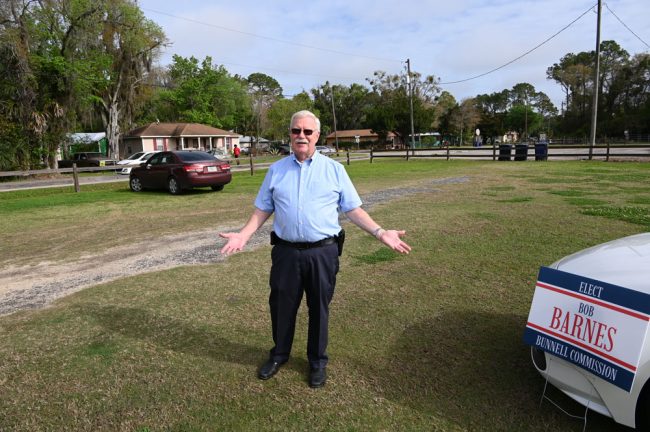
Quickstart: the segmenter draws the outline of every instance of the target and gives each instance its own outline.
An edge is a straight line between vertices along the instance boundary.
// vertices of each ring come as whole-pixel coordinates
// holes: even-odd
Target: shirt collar
[[[315,150],[312,156],[304,161],[308,163],[309,164],[311,164],[314,160],[324,156],[320,154],[321,153],[317,150]],[[295,156],[295,153],[291,153],[290,157],[291,157],[293,161],[300,165],[301,164],[300,160],[299,162]]]

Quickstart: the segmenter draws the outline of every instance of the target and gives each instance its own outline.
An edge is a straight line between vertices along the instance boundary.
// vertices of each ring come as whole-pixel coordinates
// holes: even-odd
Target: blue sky
[[[223,64],[229,72],[246,76],[256,71],[271,75],[280,82],[286,95],[292,95],[328,81],[337,84],[365,83],[376,69],[398,74],[409,57],[413,71],[439,77],[442,83],[462,80],[484,73],[505,64],[541,43],[587,11],[596,1],[541,0],[537,1],[491,0],[396,0],[337,0],[302,2],[283,0],[274,1],[138,0],[145,15],[162,27],[171,43],[158,62],[169,65],[173,54],[202,59],[210,55],[215,64]],[[527,56],[498,71],[474,80],[441,86],[460,100],[480,94],[500,91],[521,82],[528,82],[547,94],[559,106],[562,95],[560,86],[546,78],[546,69],[567,53],[595,50],[596,14],[594,8],[573,25]],[[650,2],[646,0],[612,0],[606,4],[643,42],[623,26],[603,3],[601,40],[615,40],[632,55],[650,50],[644,43],[650,43]]]

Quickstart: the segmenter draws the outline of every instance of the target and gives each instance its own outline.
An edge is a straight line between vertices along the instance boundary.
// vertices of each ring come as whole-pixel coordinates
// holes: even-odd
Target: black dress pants
[[[296,317],[304,292],[306,296],[308,311],[308,332],[307,357],[311,368],[325,367],[328,361],[326,350],[328,342],[328,325],[329,305],[333,296],[339,264],[337,244],[333,244],[309,249],[299,249],[283,244],[276,244],[272,250],[272,266],[270,276],[270,295],[269,300],[274,345],[269,354],[274,361],[286,362],[290,355],[295,331]]]

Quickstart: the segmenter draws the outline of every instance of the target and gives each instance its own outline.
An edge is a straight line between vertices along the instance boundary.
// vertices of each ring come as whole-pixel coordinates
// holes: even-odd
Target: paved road
[[[0,192],[29,189],[73,186],[73,180],[71,175],[59,178],[17,181],[0,183]],[[610,159],[637,159],[650,162],[650,146],[639,148],[617,148],[613,147],[610,151]],[[483,160],[491,160],[494,150],[490,147],[485,147],[478,149],[456,149],[452,147],[449,151],[450,158],[461,158]],[[589,156],[587,148],[565,149],[551,148],[551,154],[547,157],[551,160],[586,160]],[[115,182],[128,182],[128,176],[112,173],[99,176],[83,176],[79,178],[81,185]],[[425,157],[446,158],[446,149],[438,149],[436,150],[425,150],[416,152],[416,157]],[[232,172],[249,171],[248,159],[243,158],[239,166],[232,166]],[[379,158],[383,156],[398,157],[404,156],[405,151],[396,151],[376,153],[375,157]],[[597,160],[604,160],[606,156],[606,149],[596,148],[593,152],[593,158]],[[366,160],[370,157],[368,153],[352,153],[350,157],[351,161],[360,160]],[[536,155],[533,147],[528,149],[527,160],[534,160]],[[256,163],[255,170],[266,170],[270,163]],[[346,156],[334,157],[342,163],[346,162]],[[511,159],[515,158],[515,150],[514,145],[511,152]],[[497,147],[496,152],[497,159],[500,153]]]
[[[0,192],[34,189],[61,187],[74,187],[73,178],[70,174],[54,179],[35,179],[5,182],[0,182]],[[110,172],[110,174],[91,176],[79,176],[80,185],[116,182],[128,182],[128,176]],[[234,172],[242,172],[251,170],[247,159],[241,159],[241,165],[232,165],[230,169]],[[255,163],[255,170],[266,170],[271,163]],[[368,154],[353,155],[350,160],[368,159]],[[342,163],[345,163],[345,157],[334,157]]]

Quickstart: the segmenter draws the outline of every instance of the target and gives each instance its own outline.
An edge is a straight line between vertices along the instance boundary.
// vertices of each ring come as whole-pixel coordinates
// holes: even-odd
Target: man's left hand
[[[407,231],[401,230],[384,230],[379,237],[379,240],[394,251],[404,254],[408,254],[411,250],[411,247],[400,238],[405,235]]]

